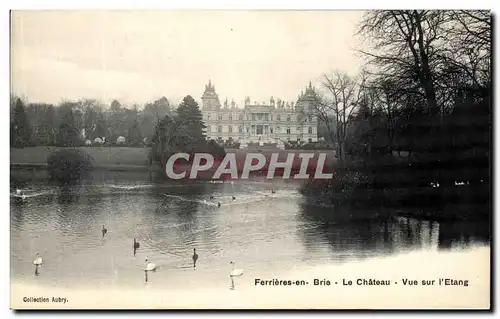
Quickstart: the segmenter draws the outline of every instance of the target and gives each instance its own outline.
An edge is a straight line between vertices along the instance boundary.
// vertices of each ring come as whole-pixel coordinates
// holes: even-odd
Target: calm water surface
[[[167,186],[135,181],[123,182],[101,182],[65,189],[40,185],[31,186],[27,191],[28,197],[23,203],[11,202],[11,277],[13,281],[63,287],[74,287],[144,286],[144,272],[145,258],[158,265],[158,271],[148,274],[148,283],[163,287],[227,286],[227,278],[230,268],[229,261],[236,261],[236,267],[245,269],[245,278],[267,278],[281,275],[284,271],[336,263],[351,263],[368,258],[380,258],[409,251],[451,249],[488,244],[483,235],[488,226],[463,223],[446,224],[422,220],[400,218],[382,219],[378,218],[355,220],[343,219],[333,220],[322,217],[337,213],[335,208],[312,205],[298,193],[298,185],[281,183],[275,184],[248,181],[243,183],[197,183]],[[43,256],[44,263],[39,276],[34,276],[33,258],[37,251]],[[195,271],[192,266],[193,247],[200,256]],[[134,257],[133,246],[134,237],[141,243]],[[109,230],[103,239],[101,232],[102,224]],[[218,208],[216,202],[221,201],[222,206]]]

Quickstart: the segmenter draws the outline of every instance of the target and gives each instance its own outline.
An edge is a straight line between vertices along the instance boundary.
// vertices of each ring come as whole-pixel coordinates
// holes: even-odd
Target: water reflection
[[[147,181],[106,179],[103,183],[91,182],[64,188],[32,184],[30,190],[34,195],[24,203],[11,205],[11,273],[16,280],[72,286],[77,285],[144,285],[144,258],[158,265],[158,273],[149,275],[148,282],[167,287],[177,284],[199,286],[200,282],[227,285],[228,261],[235,261],[253,276],[265,274],[274,276],[292,268],[328,263],[349,262],[353,259],[388,255],[411,250],[432,250],[450,248],[460,245],[472,245],[483,241],[485,228],[479,224],[455,223],[440,223],[417,219],[389,217],[386,211],[371,212],[366,219],[367,212],[347,207],[342,208],[320,207],[308,204],[293,184],[274,184],[255,182],[212,184],[208,183],[158,184]],[[35,252],[40,252],[44,259],[43,273],[34,280],[32,263]],[[196,267],[196,277],[193,277],[192,256],[194,248],[199,256]],[[134,237],[141,245],[134,253],[133,245]],[[101,229],[104,224],[108,231],[102,238]]]
[[[301,216],[306,223],[316,223],[318,227],[305,230],[303,235],[306,247],[313,249],[321,242],[327,243],[334,251],[341,255],[354,255],[358,257],[368,257],[380,254],[384,255],[416,249],[435,250],[466,246],[470,244],[482,243],[489,244],[489,235],[488,222],[455,221],[447,222],[441,222],[394,216],[383,213],[377,215],[367,211],[355,212],[356,208],[347,207],[323,208],[304,203],[301,207]],[[350,216],[355,215],[360,216],[364,214],[365,218],[347,219],[346,214]]]

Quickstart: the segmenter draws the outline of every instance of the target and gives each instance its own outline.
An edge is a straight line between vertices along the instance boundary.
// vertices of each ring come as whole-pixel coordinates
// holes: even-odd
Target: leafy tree
[[[58,133],[58,144],[61,146],[77,146],[80,141],[78,128],[77,128],[72,106],[74,106],[70,103],[64,103],[59,107],[59,111],[60,123]]]
[[[92,132],[92,139],[99,138],[104,139],[102,138],[108,139],[109,135],[108,128],[108,126],[104,113],[101,112],[97,114],[96,124],[94,129]]]
[[[51,181],[64,185],[78,183],[92,167],[93,162],[93,158],[79,149],[60,149],[50,154],[47,159],[49,174]]]
[[[200,144],[204,144],[206,140],[205,135],[205,131],[206,127],[203,122],[202,118],[202,114],[200,110],[197,102],[189,95],[187,95],[177,109],[177,117],[181,123],[186,133],[186,144],[193,148]]]
[[[102,109],[98,102],[98,101],[90,99],[83,99],[78,102],[83,105],[83,128],[85,131],[85,139],[94,139],[93,133],[96,128],[98,119],[99,119],[99,114],[102,113]]]
[[[55,108],[51,105],[46,108],[42,118],[40,126],[37,134],[38,140],[42,145],[54,145],[56,142],[56,118],[54,109]]]
[[[167,115],[172,116],[171,106],[167,98],[161,97],[160,99],[153,101],[155,102],[146,103],[142,112],[139,120],[141,133],[142,133],[144,137],[151,137],[154,131],[155,125]]]
[[[133,123],[131,127],[129,128],[127,138],[128,142],[133,145],[140,145],[142,142],[142,136],[137,118],[135,118]]]
[[[32,142],[35,144],[43,144],[43,141],[40,140],[40,129],[44,115],[49,104],[39,103],[28,103],[25,109],[26,115],[31,127],[32,133]]]
[[[23,101],[19,98],[17,98],[13,112],[10,131],[11,131],[11,138],[10,142],[12,147],[25,147],[31,145],[31,136],[32,130],[26,114]]]
[[[114,141],[116,141],[116,138],[120,136],[126,136],[128,129],[125,122],[125,110],[122,106],[117,100],[113,100],[111,104],[110,110],[108,112],[108,126],[110,133],[110,138]]]
[[[207,143],[204,132],[205,126],[202,120],[202,116],[197,103],[192,97],[187,95],[177,109],[177,114],[173,116],[166,115],[162,120],[157,123],[152,140],[151,159],[160,163],[161,167],[165,165],[166,161],[171,154],[177,152],[207,152],[217,156],[224,156],[225,152],[224,149],[213,141]]]
[[[171,154],[182,150],[188,133],[178,120],[167,115],[162,120],[157,123],[152,140],[152,147],[151,152],[153,160],[158,161],[163,166],[166,162],[166,160]]]

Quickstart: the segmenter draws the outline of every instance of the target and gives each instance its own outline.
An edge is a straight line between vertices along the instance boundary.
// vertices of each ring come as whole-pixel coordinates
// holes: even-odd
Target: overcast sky
[[[248,94],[252,101],[268,101],[271,95],[293,102],[310,81],[318,83],[323,73],[336,69],[355,74],[362,63],[353,50],[359,47],[359,41],[354,35],[356,25],[363,14],[359,11],[153,11],[14,11],[12,15],[11,92],[25,97],[31,102],[57,103],[64,99],[95,98],[107,103],[116,98],[123,104],[142,103],[165,96],[176,105],[184,95],[191,94],[199,103],[206,83],[211,79],[221,100],[233,98],[240,107]]]

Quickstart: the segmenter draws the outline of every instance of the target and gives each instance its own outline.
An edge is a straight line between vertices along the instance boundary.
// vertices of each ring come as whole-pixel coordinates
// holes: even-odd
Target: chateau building
[[[207,127],[206,132],[206,137],[220,142],[232,139],[242,144],[251,143],[273,143],[281,144],[288,141],[316,142],[318,140],[317,133],[318,121],[315,115],[316,110],[314,106],[317,100],[317,95],[310,82],[306,90],[300,94],[296,102],[290,103],[271,97],[268,103],[250,102],[250,97],[246,96],[244,108],[237,107],[234,100],[228,105],[227,98],[222,106],[214,86],[209,80],[202,97],[202,109],[203,119]]]

